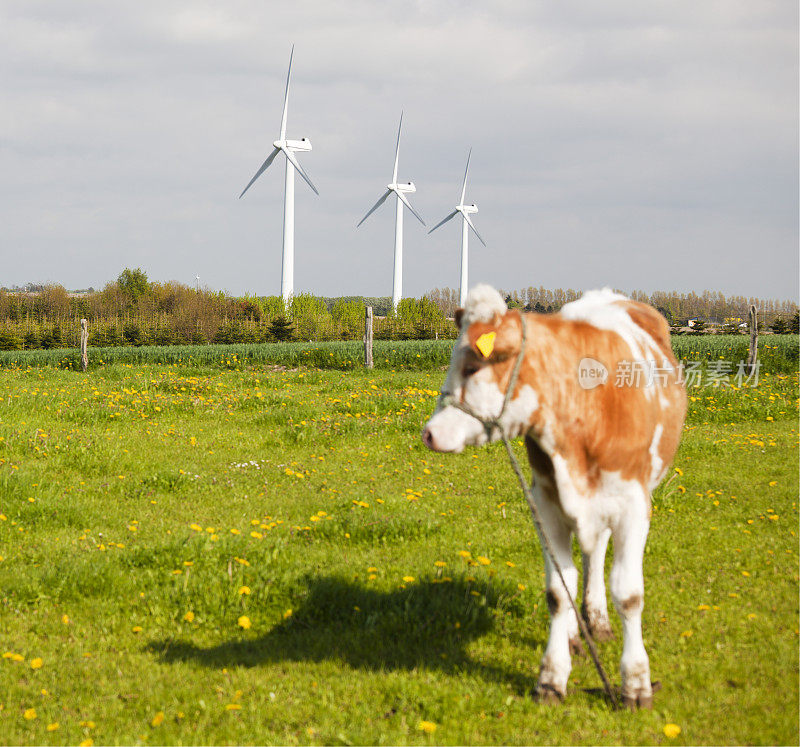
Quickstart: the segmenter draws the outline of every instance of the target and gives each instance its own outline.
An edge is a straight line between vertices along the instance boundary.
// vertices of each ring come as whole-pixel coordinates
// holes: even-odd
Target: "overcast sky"
[[[792,0],[559,0],[263,2],[0,0],[0,286],[51,281],[73,288],[100,287],[127,266],[144,268],[151,280],[178,280],[236,293],[276,294],[280,291],[283,166],[278,159],[240,201],[238,197],[278,136],[290,47],[296,44],[287,135],[310,138],[314,151],[298,155],[320,191],[319,198],[297,179],[295,293],[391,295],[394,209],[389,201],[357,230],[356,224],[391,180],[398,117],[405,110],[399,179],[417,184],[411,201],[431,227],[457,204],[468,148],[473,148],[467,199],[479,206],[475,221],[489,248],[471,240],[470,284],[483,281],[508,289],[537,286],[583,289],[604,285],[630,290],[702,290],[790,299],[798,295],[798,7]],[[430,235],[406,212],[404,295],[418,296],[432,288],[459,285],[460,227],[455,219]]]

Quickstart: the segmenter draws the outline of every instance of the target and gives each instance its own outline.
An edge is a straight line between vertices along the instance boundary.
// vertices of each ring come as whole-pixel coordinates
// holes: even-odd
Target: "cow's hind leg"
[[[579,641],[577,620],[564,588],[546,552],[542,541],[546,573],[546,596],[550,618],[549,640],[542,660],[536,694],[541,701],[560,701],[565,696],[568,678],[571,670],[571,645]],[[574,600],[577,592],[578,573],[573,563],[571,548],[571,532],[555,502],[536,486],[534,494],[542,523],[542,529],[546,534],[562,571],[567,587]]]
[[[649,527],[647,496],[643,494],[640,500],[632,500],[629,507],[613,530],[614,546],[614,559],[610,576],[610,585],[612,597],[623,624],[623,649],[620,664],[622,684],[622,698],[625,705],[633,709],[639,707],[652,708],[652,690],[650,676],[649,660],[643,643],[641,621],[643,607],[644,587],[642,566],[645,543]]]
[[[600,535],[593,549],[589,552],[583,552],[583,577],[584,581],[582,613],[590,632],[596,641],[610,640],[613,636],[608,615],[605,580],[605,557],[610,535],[610,529],[605,529]]]

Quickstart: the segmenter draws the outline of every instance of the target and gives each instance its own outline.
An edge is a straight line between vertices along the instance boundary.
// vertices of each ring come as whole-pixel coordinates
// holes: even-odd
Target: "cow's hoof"
[[[569,643],[570,655],[575,656],[581,656],[585,654],[585,650],[582,642],[580,636],[575,636],[570,638]]]
[[[584,607],[582,610],[582,615],[592,636],[595,641],[600,642],[612,640],[614,636],[608,616],[596,611],[590,609],[588,610]]]
[[[534,695],[535,700],[539,703],[547,705],[557,705],[563,703],[564,695],[558,692],[552,685],[539,683],[537,686]]]
[[[650,691],[646,693],[644,691],[634,694],[623,694],[622,699],[622,703],[624,707],[631,711],[635,711],[641,709],[648,710],[652,710],[653,706],[653,694],[661,689],[661,682],[653,682]]]
[[[608,620],[601,620],[589,625],[589,629],[592,636],[596,642],[602,642],[611,640],[615,637]]]

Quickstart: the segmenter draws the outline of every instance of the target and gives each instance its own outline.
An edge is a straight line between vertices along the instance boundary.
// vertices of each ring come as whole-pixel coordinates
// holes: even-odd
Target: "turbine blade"
[[[470,148],[468,156],[462,189],[461,198],[459,204],[463,206],[465,197],[465,192],[468,172],[471,155],[471,148]]]
[[[464,218],[471,229],[484,246],[486,246],[485,242],[475,227],[469,215],[464,214]]]
[[[451,213],[438,223],[431,229],[429,230],[429,234],[436,230],[436,229],[444,224],[453,218],[458,212],[457,210]]]
[[[425,222],[418,212],[413,208],[404,193],[400,192],[396,192],[397,196],[412,213],[422,224],[424,226],[426,226]]]
[[[368,212],[361,220],[357,225],[357,228],[376,210],[384,203],[390,194],[391,194],[392,190],[387,189],[385,192]]]
[[[290,54],[290,58],[286,84],[284,104],[281,123],[280,140],[284,140],[286,136],[286,132],[288,111],[288,102],[290,83],[291,70],[294,47],[293,44]]]
[[[271,164],[274,160],[279,150],[278,148],[274,148],[272,152],[261,166],[240,195],[239,200],[245,194],[250,187],[257,179]]]
[[[284,152],[287,158],[302,177],[314,192],[315,194],[319,195],[318,191],[292,151],[287,149]]]
[[[392,184],[397,184],[397,178],[399,158],[399,147],[403,116],[403,112],[401,111],[400,121],[398,129],[397,141],[396,146],[396,153],[392,180]]]

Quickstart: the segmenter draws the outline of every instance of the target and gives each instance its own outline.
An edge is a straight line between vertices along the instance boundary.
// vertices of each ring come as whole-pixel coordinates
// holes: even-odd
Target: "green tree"
[[[282,316],[278,316],[272,321],[269,327],[270,335],[279,342],[290,341],[294,336],[294,329],[292,324],[289,320]]]
[[[139,268],[134,269],[126,268],[120,274],[117,280],[120,290],[128,296],[134,304],[142,297],[147,295],[150,291],[150,285],[147,275]]]
[[[333,320],[323,299],[309,294],[300,294],[291,298],[290,307],[290,316],[295,326],[298,337],[302,339],[325,339],[331,337],[333,329]]]
[[[348,300],[344,298],[336,300],[331,311],[332,318],[337,327],[342,339],[357,339],[363,333],[366,307],[362,300]]]
[[[800,334],[800,312],[796,311],[789,321],[789,331],[793,334]]]

